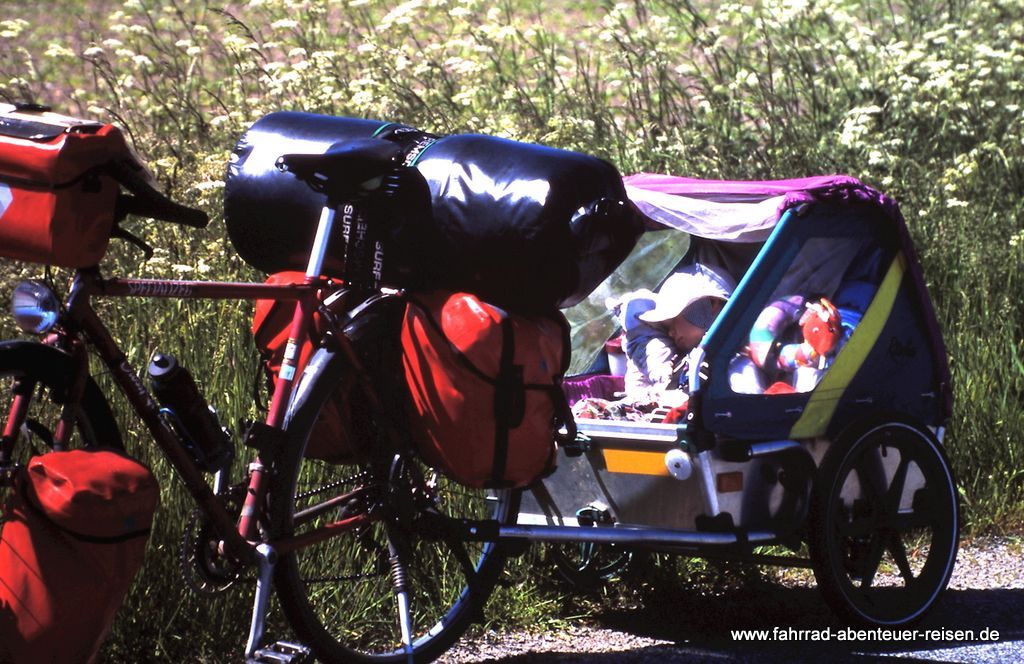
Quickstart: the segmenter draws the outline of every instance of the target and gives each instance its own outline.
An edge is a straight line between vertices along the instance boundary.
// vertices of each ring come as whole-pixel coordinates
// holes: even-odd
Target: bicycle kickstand
[[[256,549],[259,572],[249,635],[245,651],[247,664],[269,663],[280,664],[297,664],[309,660],[310,650],[303,645],[286,642],[278,642],[266,647],[261,647],[265,634],[265,623],[271,588],[273,572],[277,559],[276,551],[269,544],[259,544]]]

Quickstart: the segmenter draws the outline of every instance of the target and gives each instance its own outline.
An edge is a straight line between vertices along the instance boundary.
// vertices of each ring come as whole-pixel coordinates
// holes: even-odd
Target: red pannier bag
[[[5,506],[5,520],[0,533],[0,662],[93,662],[118,610],[142,564],[152,518],[159,501],[159,487],[151,472],[138,462],[111,450],[54,452],[32,458]]]
[[[257,347],[264,361],[265,372],[275,385],[282,364],[297,300],[290,299],[286,300],[258,299],[255,303],[254,315],[251,330]],[[321,335],[321,323],[319,314],[314,312],[312,328],[308,331],[309,335],[298,344],[299,355],[296,365],[296,376],[300,375],[315,350],[314,339],[318,342]],[[264,283],[268,285],[295,285],[305,283],[305,273],[297,271],[285,271],[270,275]]]
[[[354,444],[350,422],[349,404],[353,383],[351,379],[339,385],[337,395],[326,403],[307,445],[305,456],[334,463],[346,463],[352,460]],[[257,347],[263,359],[263,367],[273,387],[283,361],[295,308],[296,300],[280,300],[260,299],[255,302],[255,311],[251,330]],[[309,336],[298,344],[298,357],[295,376],[299,377],[312,356],[323,333],[321,318],[318,313],[314,313]],[[271,285],[302,284],[306,273],[297,271],[284,271],[270,275],[265,283]]]
[[[568,325],[561,313],[527,316],[508,313],[469,294],[440,292],[410,298],[401,334],[404,373],[409,393],[409,427],[424,461],[462,484],[473,487],[525,487],[554,470],[557,430],[562,425],[573,426],[561,384],[570,357]]]
[[[118,184],[109,172],[109,164],[121,161],[137,163],[120,130],[116,127],[22,107],[0,104],[0,256],[24,261],[69,267],[87,267],[97,264],[106,252],[115,219]]]

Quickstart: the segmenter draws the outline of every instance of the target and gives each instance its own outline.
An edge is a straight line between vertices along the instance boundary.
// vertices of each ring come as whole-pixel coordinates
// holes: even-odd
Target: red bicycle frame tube
[[[300,298],[294,313],[266,424],[272,427],[281,429],[286,409],[290,399],[297,369],[296,363],[299,353],[299,340],[305,339],[316,302],[316,292],[313,286],[320,278],[336,213],[333,205],[327,204],[322,210],[313,244],[308,260],[304,285],[307,289],[306,295]],[[243,504],[237,531],[249,541],[256,541],[258,537],[258,523],[257,516],[265,502],[267,487],[263,474],[265,469],[261,459],[250,465],[250,484]],[[343,527],[327,526],[323,530],[333,528],[341,533],[361,525],[354,522]],[[273,546],[281,546],[275,542]]]
[[[256,299],[294,300],[298,303],[289,336],[290,340],[305,337],[316,302],[320,279],[308,278],[304,284],[281,285],[165,280],[123,279],[102,279],[96,270],[80,270],[67,303],[70,319],[86,336],[135,410],[143,420],[154,439],[202,510],[220,532],[226,533],[227,547],[237,555],[259,538],[256,516],[264,502],[267,488],[259,458],[253,465],[243,515],[237,525],[213,493],[202,473],[159,412],[160,408],[139,376],[93,309],[90,300],[92,296],[115,297],[150,297],[184,299]],[[278,380],[267,424],[280,429],[292,390],[294,380]],[[84,363],[79,371],[88,371]]]
[[[19,433],[19,428],[26,419],[31,401],[31,394],[25,392],[24,384],[17,382],[12,393],[14,394],[3,433],[2,442],[2,449],[0,449],[0,459],[5,463],[9,462],[13,453],[15,442]]]

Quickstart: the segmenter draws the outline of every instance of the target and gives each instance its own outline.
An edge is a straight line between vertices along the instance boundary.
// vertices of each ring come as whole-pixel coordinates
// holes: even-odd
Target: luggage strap
[[[502,344],[498,376],[495,382],[494,402],[495,424],[495,437],[494,458],[492,466],[492,483],[500,483],[505,473],[507,464],[510,431],[521,423],[525,414],[525,392],[523,380],[523,366],[514,364],[515,344],[514,331],[510,317],[506,316],[501,322]]]

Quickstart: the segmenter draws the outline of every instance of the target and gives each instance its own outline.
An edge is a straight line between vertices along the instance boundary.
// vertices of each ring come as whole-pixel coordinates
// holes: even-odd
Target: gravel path
[[[779,579],[703,596],[696,592],[669,594],[636,610],[609,611],[564,631],[541,633],[488,634],[475,639],[466,639],[439,661],[449,664],[468,662],[563,662],[632,663],[793,661],[807,659],[826,660],[831,664],[884,657],[963,662],[991,662],[1024,661],[1024,537],[988,538],[962,544],[949,589],[916,629],[923,630],[947,630],[938,639],[838,641],[837,632],[845,627],[833,617],[805,572],[783,575]],[[776,629],[830,631],[830,641],[792,640],[786,642],[738,641],[730,634],[733,629]],[[993,629],[999,633],[997,640],[983,640]],[[954,634],[952,630],[970,630],[973,634]]]

